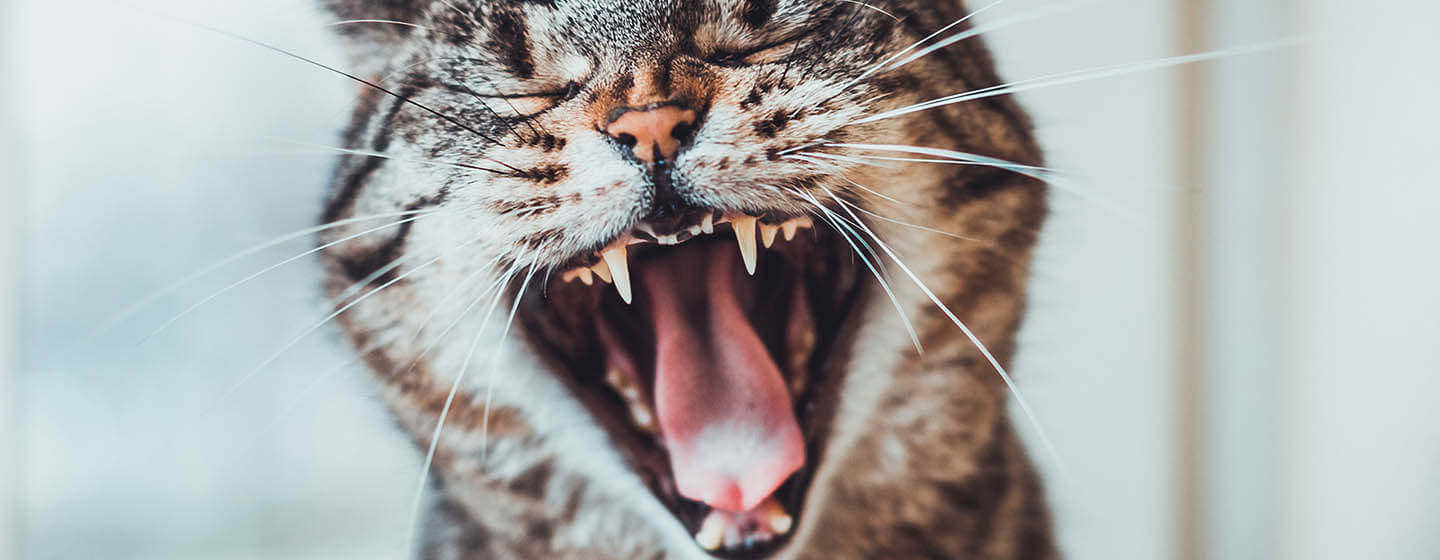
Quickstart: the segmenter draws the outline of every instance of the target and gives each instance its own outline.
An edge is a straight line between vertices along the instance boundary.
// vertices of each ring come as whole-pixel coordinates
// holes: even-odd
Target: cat
[[[960,0],[327,0],[363,83],[323,215],[327,293],[347,304],[341,327],[374,374],[384,403],[427,459],[429,486],[415,552],[420,558],[947,558],[1040,559],[1059,557],[1041,485],[1007,413],[1007,386],[995,366],[1011,362],[1023,313],[1029,259],[1046,213],[1046,187],[1030,172],[1043,162],[1028,117],[1010,96],[996,95],[909,112],[913,104],[1002,84],[979,36],[928,49],[973,27]]]

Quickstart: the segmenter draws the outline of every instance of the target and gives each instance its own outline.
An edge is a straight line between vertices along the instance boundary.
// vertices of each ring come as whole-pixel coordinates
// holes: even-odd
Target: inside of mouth
[[[827,388],[823,366],[837,339],[837,330],[855,288],[849,266],[842,266],[812,230],[759,251],[750,275],[733,231],[725,226],[677,245],[639,243],[629,247],[630,303],[604,282],[552,285],[546,308],[554,310],[560,301],[589,300],[592,311],[588,320],[572,318],[565,330],[591,330],[594,342],[571,363],[580,393],[589,393],[593,408],[622,427],[611,431],[658,496],[694,536],[699,546],[720,557],[763,557],[783,543],[798,518],[808,480],[820,453],[822,423],[816,421],[816,400]]]

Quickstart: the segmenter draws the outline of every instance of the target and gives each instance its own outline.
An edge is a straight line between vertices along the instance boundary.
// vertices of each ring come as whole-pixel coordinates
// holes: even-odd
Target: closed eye
[[[560,89],[530,93],[510,94],[505,94],[482,92],[470,92],[472,96],[486,105],[488,109],[498,115],[509,117],[532,117],[550,109],[564,101],[573,98],[582,89],[579,83],[571,82]]]
[[[779,62],[794,52],[799,42],[805,39],[808,33],[789,36],[783,39],[748,49],[718,49],[707,57],[705,61],[719,66],[732,67],[740,67]]]

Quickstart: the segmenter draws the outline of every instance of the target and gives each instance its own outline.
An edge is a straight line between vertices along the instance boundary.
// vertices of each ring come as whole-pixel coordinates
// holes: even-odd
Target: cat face
[[[1035,186],[1007,171],[879,158],[854,146],[933,145],[1035,163],[1023,116],[1006,99],[870,121],[887,110],[996,82],[978,45],[908,62],[903,49],[960,17],[958,4],[785,0],[613,1],[609,0],[452,2],[334,1],[367,78],[324,218],[355,222],[326,232],[332,294],[352,303],[343,323],[380,377],[388,404],[423,449],[446,419],[435,444],[436,506],[430,545],[510,556],[763,555],[821,550],[812,535],[850,500],[886,505],[886,495],[921,475],[972,475],[982,447],[1000,438],[998,393],[990,382],[940,384],[905,407],[945,427],[896,434],[883,398],[929,378],[914,346],[948,347],[959,337],[925,307],[928,301],[886,262],[936,274],[938,292],[950,295],[965,283],[944,268],[996,253],[1008,259],[979,286],[1016,299],[1042,206]],[[899,214],[934,228],[952,224],[983,241],[961,249],[895,229]],[[1012,301],[975,326],[1005,345],[1019,318]],[[910,446],[953,446],[952,464],[909,466]],[[889,465],[854,465],[856,450],[892,438]],[[962,423],[969,443],[907,441],[918,433],[953,434]],[[965,422],[955,419],[956,390],[986,412]],[[367,216],[405,216],[390,228],[363,220]],[[842,480],[871,482],[849,490]]]

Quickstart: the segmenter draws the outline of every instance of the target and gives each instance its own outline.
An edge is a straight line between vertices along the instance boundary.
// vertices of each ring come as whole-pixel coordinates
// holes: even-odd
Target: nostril
[[[622,133],[614,137],[616,141],[628,148],[632,148],[636,146],[638,142],[637,138],[633,135],[628,133]]]
[[[693,124],[687,121],[681,121],[674,126],[670,133],[673,138],[680,141],[682,144],[688,142],[694,131]]]

